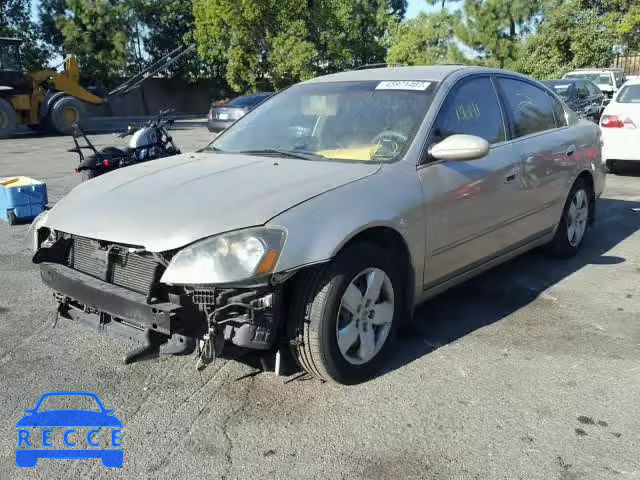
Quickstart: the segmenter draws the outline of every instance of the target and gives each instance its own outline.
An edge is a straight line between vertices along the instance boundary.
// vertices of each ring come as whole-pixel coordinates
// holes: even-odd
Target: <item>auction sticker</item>
[[[423,81],[382,81],[376,86],[376,90],[403,90],[420,91],[424,91],[430,86],[431,82]]]

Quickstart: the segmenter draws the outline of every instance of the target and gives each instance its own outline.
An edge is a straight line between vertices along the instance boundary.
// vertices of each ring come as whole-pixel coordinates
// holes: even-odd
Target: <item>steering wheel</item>
[[[397,155],[408,140],[407,136],[397,131],[388,130],[380,133],[373,138],[372,143],[380,145],[380,147],[374,156],[388,156],[392,157]]]

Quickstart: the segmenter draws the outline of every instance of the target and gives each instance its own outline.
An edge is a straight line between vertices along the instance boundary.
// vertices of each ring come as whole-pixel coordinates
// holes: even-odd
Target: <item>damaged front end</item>
[[[54,290],[58,306],[58,316],[84,322],[104,333],[124,337],[139,345],[124,357],[125,364],[153,354],[185,354],[197,351],[199,369],[210,363],[221,353],[224,343],[254,350],[269,350],[276,346],[281,336],[282,298],[281,288],[268,282],[257,285],[238,286],[186,285],[169,284],[161,282],[177,251],[154,253],[137,246],[118,244],[40,228],[36,233],[36,242],[39,246],[32,260],[40,266],[41,276],[45,284]]]

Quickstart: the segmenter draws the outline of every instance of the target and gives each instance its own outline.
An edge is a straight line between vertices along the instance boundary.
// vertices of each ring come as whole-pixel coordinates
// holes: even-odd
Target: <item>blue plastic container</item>
[[[0,219],[11,224],[29,221],[44,211],[48,201],[46,184],[40,181],[28,177],[19,176],[15,177],[0,178]]]

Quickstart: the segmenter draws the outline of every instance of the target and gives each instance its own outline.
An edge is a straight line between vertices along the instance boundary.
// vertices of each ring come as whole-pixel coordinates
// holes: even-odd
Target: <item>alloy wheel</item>
[[[584,189],[577,189],[574,194],[569,207],[567,218],[567,234],[569,243],[574,247],[580,244],[586,230],[589,212],[588,197]]]
[[[338,347],[345,360],[354,365],[362,365],[371,361],[384,345],[391,329],[394,315],[394,293],[391,280],[383,270],[376,268],[368,268],[355,276],[350,282],[342,296],[336,324],[336,331]]]

